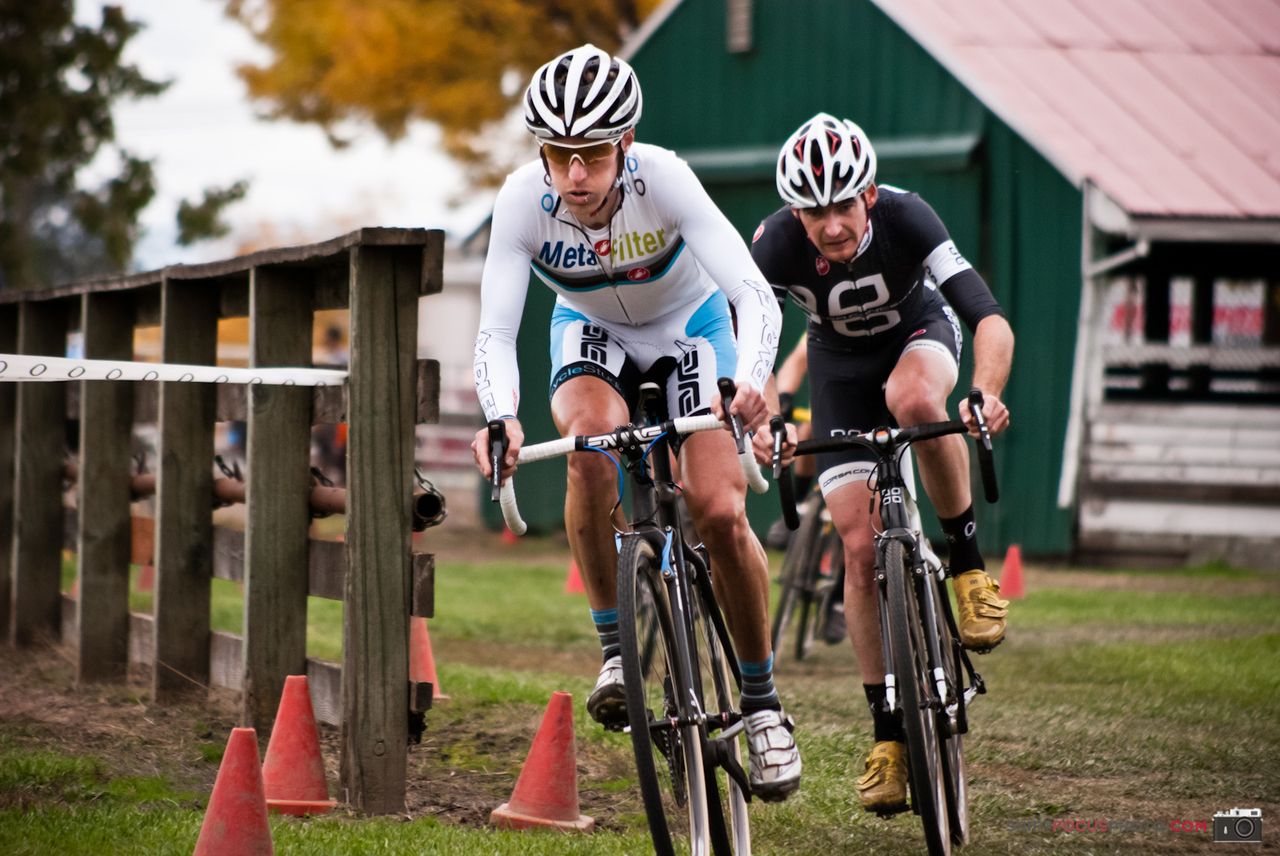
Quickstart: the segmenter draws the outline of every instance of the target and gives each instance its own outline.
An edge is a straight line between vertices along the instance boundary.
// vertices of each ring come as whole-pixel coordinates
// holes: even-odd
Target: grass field
[[[1230,807],[1262,807],[1267,844],[1280,842],[1280,723],[1280,577],[1213,567],[1160,573],[1027,568],[1027,597],[1014,603],[1009,639],[997,652],[976,661],[991,691],[975,703],[968,745],[973,841],[962,852],[980,854],[1219,852],[1199,823]],[[410,751],[409,817],[369,820],[342,813],[317,819],[273,819],[276,853],[618,854],[650,852],[626,735],[601,733],[581,709],[599,657],[583,596],[562,593],[567,559],[543,544],[544,561],[521,559],[474,564],[439,561],[431,638],[442,687],[451,698],[429,713],[425,742]],[[99,731],[92,715],[71,724],[21,701],[35,689],[73,696],[67,659],[47,656],[38,670],[9,650],[0,668],[0,780],[0,853],[190,853],[230,721],[190,722],[173,714],[174,750],[147,761],[149,732],[133,743]],[[919,853],[924,844],[913,815],[883,821],[859,810],[852,785],[870,741],[869,721],[850,651],[821,645],[804,664],[783,659],[777,682],[798,727],[805,767],[802,790],[786,804],[752,807],[756,854]],[[504,833],[486,828],[487,811],[508,798],[548,699],[555,689],[573,693],[582,809],[600,825],[592,836]],[[340,606],[316,601],[311,612],[311,653],[334,659],[340,646]],[[124,707],[158,723],[164,714],[136,687],[102,690],[99,711]],[[221,584],[215,595],[215,623],[237,630],[239,592]],[[336,785],[336,757],[328,757],[331,787]],[[326,754],[335,755],[336,737],[327,733]]]

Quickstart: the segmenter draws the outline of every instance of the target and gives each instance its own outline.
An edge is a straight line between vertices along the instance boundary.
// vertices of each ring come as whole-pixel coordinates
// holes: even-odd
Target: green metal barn
[[[1262,530],[1260,541],[1280,539],[1280,460],[1266,453],[1280,447],[1277,273],[1280,267],[1280,159],[1251,141],[1256,131],[1280,140],[1280,5],[1236,10],[1225,0],[1170,11],[1158,20],[1140,4],[1077,0],[960,0],[670,0],[625,47],[647,96],[638,138],[672,148],[685,157],[745,239],[779,203],[773,177],[778,145],[802,121],[820,110],[854,119],[869,133],[879,156],[878,181],[917,191],[936,208],[962,252],[986,277],[1018,336],[1013,374],[1005,395],[1015,422],[997,449],[1003,502],[979,512],[985,551],[998,557],[1009,543],[1041,556],[1136,551],[1184,560],[1197,555],[1194,543],[1250,541],[1228,530],[1187,539],[1184,525],[1151,504],[1176,502],[1187,519],[1205,520],[1204,504]],[[546,319],[553,296],[544,288],[532,288],[521,342],[528,436],[553,436],[545,409]],[[1124,433],[1189,419],[1211,435],[1221,424],[1252,426],[1208,476],[1188,468],[1201,452],[1167,436],[1136,442]],[[522,504],[543,527],[558,525],[563,486],[545,472],[521,487]],[[760,532],[777,513],[774,495],[750,500],[752,522]],[[803,316],[793,307],[786,314],[783,354],[802,331]],[[1222,332],[1223,305],[1229,301],[1248,329]],[[1111,321],[1126,308],[1136,320],[1117,331]],[[1262,467],[1260,479],[1235,473],[1251,463]],[[1177,327],[1181,308],[1192,315],[1188,330]],[[1157,447],[1153,460],[1143,459],[1137,447]],[[1141,523],[1149,517],[1173,533]]]

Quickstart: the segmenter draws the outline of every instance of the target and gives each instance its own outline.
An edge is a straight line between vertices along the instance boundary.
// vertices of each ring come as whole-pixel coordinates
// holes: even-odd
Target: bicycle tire
[[[832,600],[835,590],[837,559],[843,566],[843,543],[834,527],[824,525],[810,563],[810,573],[805,591],[809,602],[807,616],[802,615],[796,637],[797,659],[803,659],[810,652],[819,634],[825,634],[826,623],[829,619]]]
[[[741,677],[734,667],[736,655],[709,578],[709,564],[698,557],[696,582],[691,586],[690,606],[698,655],[696,659],[703,706],[709,722],[718,721],[722,724],[738,717],[737,701],[741,690]],[[747,796],[733,779],[709,763],[704,765],[707,779],[707,801],[713,851],[724,856],[742,856],[751,852],[749,819],[747,813]],[[728,752],[741,767],[744,756],[741,735],[729,739]],[[704,739],[712,740],[710,727],[704,729]]]
[[[812,557],[821,536],[822,528],[821,514],[822,504],[820,497],[816,495],[803,502],[800,526],[793,535],[785,555],[780,575],[781,591],[772,626],[771,644],[776,666],[781,652],[785,645],[788,630],[798,617],[796,611],[807,589],[811,585],[810,574],[816,575],[816,570],[812,566]],[[801,661],[806,653],[798,639],[794,651]]]
[[[940,715],[939,739],[941,743],[940,754],[943,765],[951,840],[956,846],[963,846],[969,839],[968,793],[963,744],[963,736],[967,728],[964,710],[963,668],[960,660],[959,643],[943,610],[949,609],[947,586],[935,578],[929,583],[933,586],[938,605],[936,620],[945,676],[948,689],[948,698],[944,701],[949,707],[955,705],[954,712],[946,712]]]
[[[637,775],[656,854],[675,854],[672,825],[690,835],[700,837],[707,828],[706,775],[703,766],[701,736],[698,725],[660,725],[677,714],[675,702],[681,691],[678,674],[676,633],[685,632],[676,626],[659,561],[652,546],[642,537],[624,537],[618,565],[618,608],[624,686]]]
[[[952,846],[936,717],[933,710],[922,707],[928,697],[927,681],[930,673],[922,633],[915,588],[902,543],[890,539],[885,546],[884,570],[886,574],[890,647],[909,759],[909,781],[913,811],[921,818],[928,852],[934,856],[949,856]]]

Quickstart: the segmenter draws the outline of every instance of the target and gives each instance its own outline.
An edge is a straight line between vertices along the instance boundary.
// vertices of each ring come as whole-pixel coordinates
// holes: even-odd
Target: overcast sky
[[[372,130],[365,130],[347,150],[333,150],[319,129],[288,122],[257,120],[234,68],[238,62],[265,60],[265,52],[240,25],[225,17],[221,0],[112,0],[131,18],[147,25],[130,43],[125,56],[151,78],[175,81],[161,97],[120,103],[115,112],[118,144],[135,155],[156,160],[158,195],[141,216],[146,233],[135,253],[135,266],[142,271],[177,262],[211,261],[232,255],[247,242],[277,246],[324,240],[361,226],[442,227],[455,237],[465,234],[487,213],[492,191],[475,194],[460,208],[450,208],[450,199],[466,198],[458,171],[438,149],[438,131],[421,124],[397,144],[388,144]],[[227,210],[226,221],[234,228],[230,239],[178,248],[174,216],[180,199],[198,200],[205,187],[225,187],[242,178],[250,182],[248,197]],[[100,24],[102,0],[76,0],[77,21]],[[86,175],[94,185],[107,174],[107,165],[99,160]]]

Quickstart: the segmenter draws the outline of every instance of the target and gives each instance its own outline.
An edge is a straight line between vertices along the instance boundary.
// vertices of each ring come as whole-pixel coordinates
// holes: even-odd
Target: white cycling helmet
[[[525,94],[525,125],[539,139],[582,137],[595,140],[616,140],[637,124],[641,115],[643,97],[633,69],[626,63],[589,43],[562,54],[544,65],[535,72]]]
[[[851,121],[838,119],[826,113],[819,113],[801,125],[781,147],[776,174],[777,190],[784,201],[794,208],[811,208],[825,206],[855,198],[870,186],[875,179],[876,155],[862,128]]]

